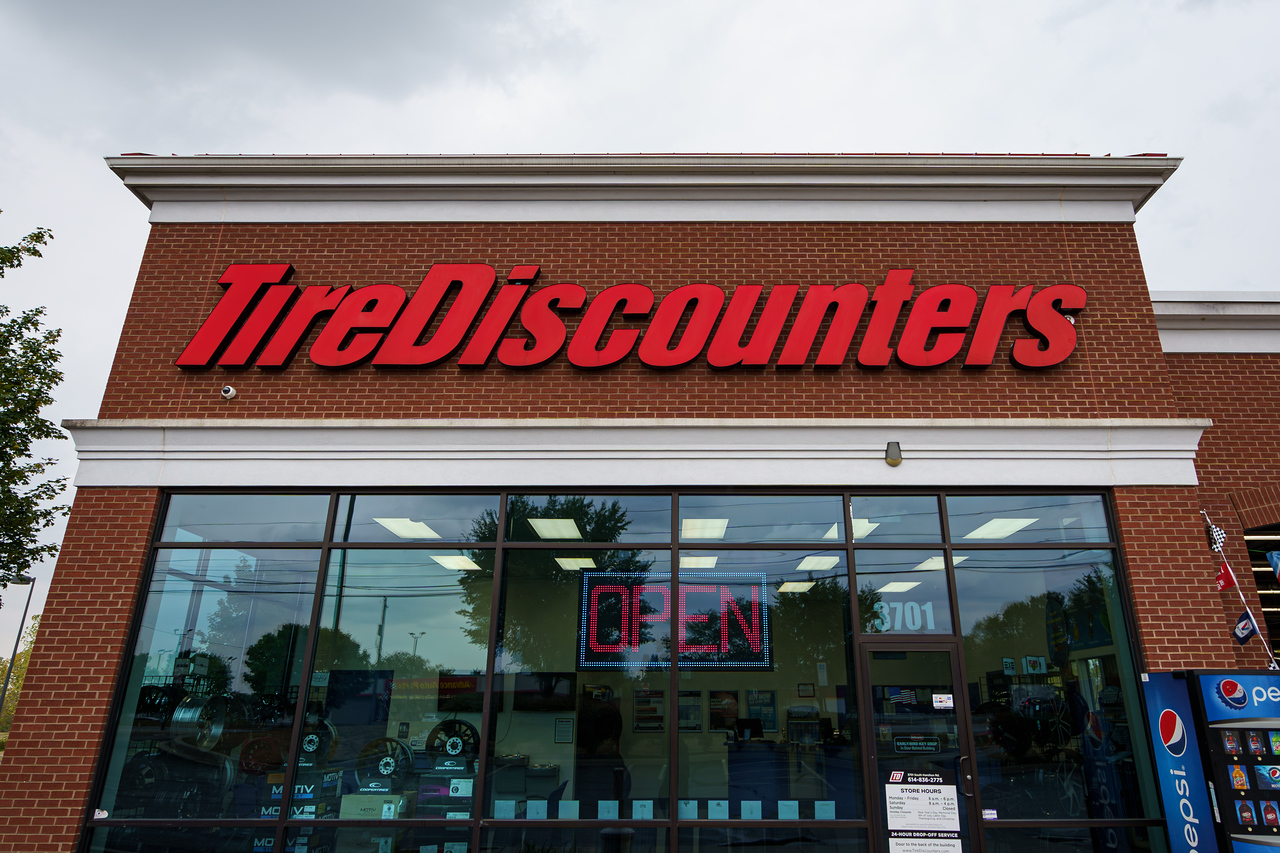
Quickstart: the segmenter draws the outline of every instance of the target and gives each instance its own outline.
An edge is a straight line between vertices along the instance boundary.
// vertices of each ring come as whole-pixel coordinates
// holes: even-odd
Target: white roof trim
[[[236,421],[67,421],[80,461],[76,486],[209,487],[443,487],[714,486],[1001,486],[1012,488],[1056,486],[1195,485],[1194,458],[1201,434],[1212,422],[1201,419],[916,419],[720,420],[672,419],[580,420],[312,421],[286,420]],[[892,468],[883,461],[888,441],[901,443],[903,464]]]
[[[1185,293],[1159,292],[1152,294],[1154,312],[1163,350],[1167,353],[1280,353],[1280,293],[1264,292]]]
[[[792,155],[377,156],[128,156],[106,158],[109,166],[150,209],[152,222],[330,222],[383,221],[480,222],[632,221],[1128,221],[1179,166],[1179,157]]]

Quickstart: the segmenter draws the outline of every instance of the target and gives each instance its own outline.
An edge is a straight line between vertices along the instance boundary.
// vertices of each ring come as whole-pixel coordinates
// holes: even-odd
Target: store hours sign
[[[957,791],[948,774],[905,771],[892,771],[885,787],[885,815],[889,838],[890,853],[961,853],[962,848]]]
[[[587,572],[582,574],[578,667],[582,668],[613,669],[669,665],[673,646],[677,651],[680,666],[725,669],[772,669],[767,580],[763,573],[683,572],[673,593],[670,574]]]

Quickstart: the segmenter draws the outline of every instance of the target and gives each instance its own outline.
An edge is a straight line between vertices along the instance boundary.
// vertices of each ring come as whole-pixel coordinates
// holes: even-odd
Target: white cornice
[[[1163,350],[1167,353],[1280,353],[1280,293],[1264,292],[1153,292],[1152,296],[1154,312]]]
[[[557,221],[1133,221],[1135,213],[1178,167],[1181,159],[1159,156],[1113,157],[1057,156],[797,155],[356,156],[129,156],[107,158],[108,165],[152,211],[152,222]]]
[[[1004,486],[1008,487],[1158,485],[1195,485],[1194,458],[1200,435],[1211,422],[1200,419],[846,419],[596,420],[552,420],[225,421],[83,420],[63,422],[74,436],[80,463],[76,486],[213,487],[361,487],[812,486],[853,488],[877,486]],[[883,461],[888,441],[901,443],[903,463],[892,468]]]

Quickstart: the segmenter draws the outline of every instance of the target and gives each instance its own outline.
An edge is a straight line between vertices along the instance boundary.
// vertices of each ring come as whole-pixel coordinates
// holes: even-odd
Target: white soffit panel
[[[1181,159],[1158,156],[1121,157],[977,155],[711,155],[334,156],[129,156],[107,158],[108,165],[150,209],[152,222],[331,222],[394,221],[447,222],[655,221],[1133,221],[1136,212],[1177,168]]]
[[[1195,485],[1194,457],[1200,436],[1211,421],[1200,419],[1149,419],[763,420],[660,419],[656,420],[186,421],[79,420],[63,422],[74,437],[80,462],[76,486],[227,487],[574,486],[1018,486]],[[884,463],[887,442],[899,441],[904,462],[896,468]]]
[[[1280,353],[1280,292],[1152,292],[1152,303],[1163,350],[1167,353]]]

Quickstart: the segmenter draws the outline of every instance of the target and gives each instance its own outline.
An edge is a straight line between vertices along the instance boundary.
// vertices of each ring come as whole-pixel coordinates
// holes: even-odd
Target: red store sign
[[[590,299],[581,284],[560,283],[534,288],[539,265],[515,265],[495,294],[496,270],[487,264],[433,264],[412,298],[399,286],[386,284],[298,287],[289,283],[291,264],[230,264],[219,281],[227,290],[175,363],[182,368],[286,367],[317,322],[327,317],[308,354],[311,361],[322,368],[343,369],[369,362],[380,367],[424,367],[458,356],[458,365],[482,369],[494,358],[509,368],[536,368],[563,353],[577,368],[598,369],[616,364],[635,352],[642,364],[655,369],[679,367],[703,355],[712,367],[758,366],[804,367],[817,345],[816,367],[837,367],[845,363],[864,315],[868,318],[856,347],[856,363],[865,368],[885,367],[891,358],[909,368],[933,368],[965,352],[963,366],[978,369],[992,364],[1007,322],[1017,316],[1027,333],[1014,341],[1007,355],[1018,368],[1035,369],[1058,365],[1073,352],[1077,340],[1073,315],[1085,308],[1087,292],[1073,284],[1043,286],[990,285],[979,311],[977,290],[962,284],[938,284],[916,292],[911,269],[892,269],[873,291],[858,283],[808,286],[801,297],[800,285],[739,285],[729,294],[715,284],[695,283],[676,288],[659,301],[650,287],[633,283],[614,284]],[[507,337],[507,328],[516,317],[528,338]],[[897,341],[891,340],[900,318],[906,323]],[[565,317],[579,316],[574,329],[566,327]],[[785,328],[795,306],[795,321]],[[827,316],[831,322],[818,340]]]

